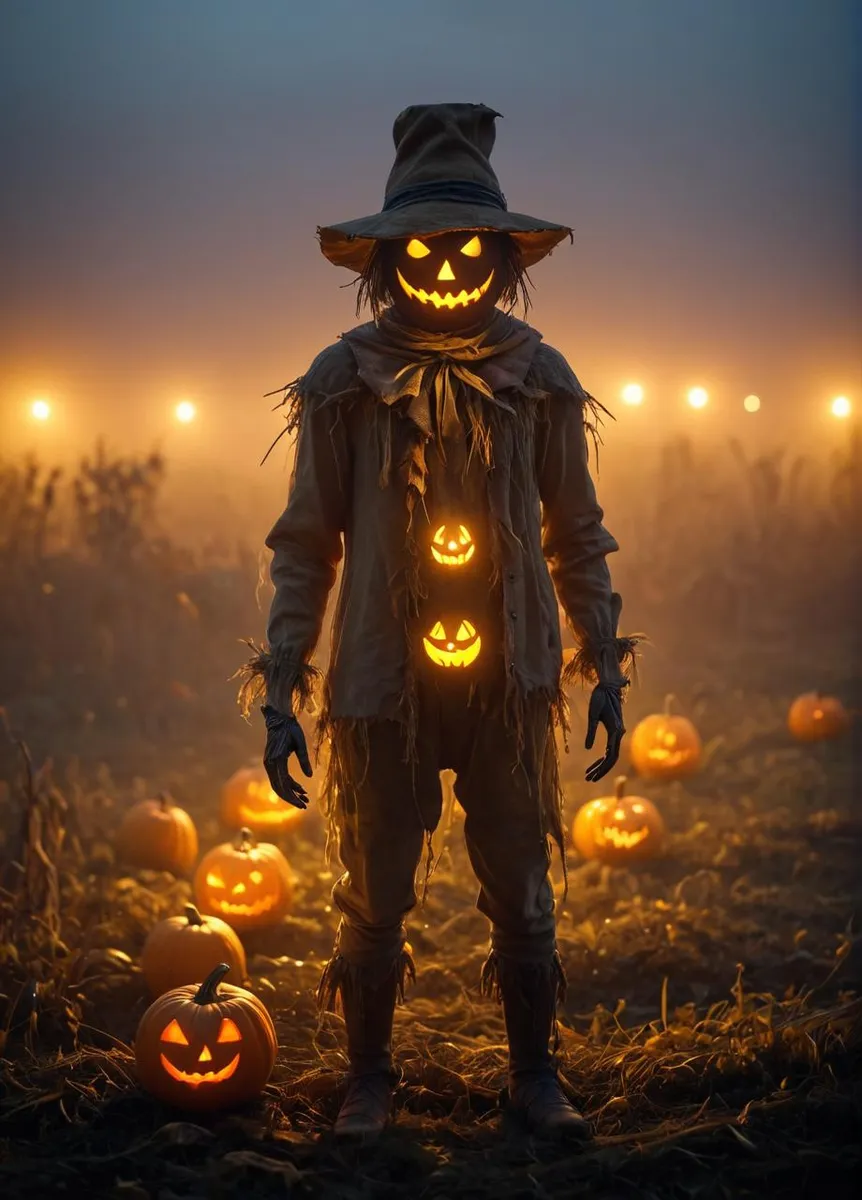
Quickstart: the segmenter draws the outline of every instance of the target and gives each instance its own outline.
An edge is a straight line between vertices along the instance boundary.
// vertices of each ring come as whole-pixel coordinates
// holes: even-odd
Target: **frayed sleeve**
[[[254,655],[241,672],[240,705],[246,713],[255,702],[264,701],[285,714],[309,705],[318,670],[309,663],[319,639],[327,603],[343,552],[342,536],[345,526],[350,467],[346,430],[339,396],[310,389],[308,375],[290,387],[288,426],[298,429],[296,453],[287,506],[265,540],[273,555],[270,572],[275,591],[267,624],[267,646],[252,645]]]
[[[622,602],[618,593],[613,592],[606,556],[620,547],[602,523],[603,514],[588,467],[587,431],[595,435],[599,406],[582,388],[565,363],[565,370],[572,383],[571,389],[548,391],[537,444],[537,467],[542,505],[542,546],[557,593],[579,647],[566,668],[564,679],[567,683],[577,677],[587,682],[626,683],[633,665],[636,638],[619,637],[617,630]]]

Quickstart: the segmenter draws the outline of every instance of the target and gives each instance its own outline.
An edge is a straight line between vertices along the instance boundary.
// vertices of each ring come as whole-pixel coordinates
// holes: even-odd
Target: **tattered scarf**
[[[497,309],[487,327],[471,337],[453,333],[434,334],[401,324],[389,309],[376,324],[369,323],[342,335],[354,353],[360,378],[384,404],[391,406],[404,397],[409,398],[407,415],[427,439],[436,433],[440,454],[444,455],[443,442],[458,433],[459,423],[456,400],[459,384],[473,390],[499,409],[512,413],[512,406],[498,395],[510,389],[525,390],[525,379],[542,335],[526,324]]]

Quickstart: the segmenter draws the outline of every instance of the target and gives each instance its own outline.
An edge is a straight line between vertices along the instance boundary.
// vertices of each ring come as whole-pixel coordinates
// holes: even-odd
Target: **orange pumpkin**
[[[193,820],[185,810],[174,804],[165,792],[156,799],[148,799],[135,804],[124,815],[115,838],[118,859],[130,865],[142,868],[169,871],[177,875],[188,875],[196,860],[198,853],[198,836]]]
[[[203,856],[195,873],[193,886],[198,907],[205,912],[220,916],[236,929],[243,930],[277,924],[290,906],[293,893],[293,881],[289,865],[280,850],[270,843],[259,843],[248,827],[242,829],[233,843],[228,842],[214,847]]]
[[[578,810],[573,827],[573,838],[576,848],[583,857],[611,865],[623,866],[655,857],[662,848],[665,838],[664,822],[656,806],[648,798],[625,795],[626,776],[616,778],[614,794],[589,801]]]
[[[268,776],[263,766],[254,765],[240,769],[233,774],[222,789],[221,820],[226,829],[235,830],[240,827],[247,827],[256,832],[279,833],[301,821],[304,811],[283,800],[272,790]]]
[[[849,714],[839,698],[815,691],[799,695],[791,705],[788,715],[788,727],[795,738],[802,742],[812,742],[836,738],[847,732],[851,723]]]
[[[679,779],[695,773],[700,765],[702,754],[701,738],[693,723],[687,718],[671,713],[675,696],[667,695],[663,712],[647,716],[636,725],[630,741],[629,750],[631,762],[641,777],[657,779]]]
[[[231,926],[217,916],[202,916],[194,905],[187,904],[183,915],[170,917],[156,924],[148,935],[141,954],[141,968],[151,993],[155,997],[180,986],[197,982],[206,977],[220,962],[227,962],[235,979],[242,981],[247,973],[245,952],[238,936]]]
[[[219,983],[230,969],[227,963],[218,964],[202,983],[176,988],[159,997],[143,1014],[137,1030],[134,1047],[137,1072],[142,1086],[159,1100],[179,1108],[196,1111],[220,1109],[248,1101],[259,1094],[267,1082],[275,1062],[277,1047],[276,1033],[270,1015],[260,999],[242,987]]]

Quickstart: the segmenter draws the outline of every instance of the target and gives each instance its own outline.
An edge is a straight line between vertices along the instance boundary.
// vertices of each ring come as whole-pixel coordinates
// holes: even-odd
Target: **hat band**
[[[500,191],[470,180],[435,180],[407,186],[396,190],[387,195],[382,208],[382,212],[431,201],[451,201],[467,204],[477,204],[507,211],[506,199]]]

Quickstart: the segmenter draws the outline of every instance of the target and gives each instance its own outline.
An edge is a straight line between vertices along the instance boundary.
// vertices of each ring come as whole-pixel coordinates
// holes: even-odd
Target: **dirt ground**
[[[166,1109],[138,1089],[130,1044],[147,1001],[137,959],[149,927],[191,897],[188,881],[115,863],[111,834],[131,792],[89,772],[18,774],[2,797],[4,889],[0,898],[1,1012],[0,1192],[4,1197],[103,1196],[130,1200],[246,1196],[511,1200],[517,1197],[671,1198],[851,1196],[862,1157],[862,1033],[858,763],[852,739],[808,747],[796,745],[786,731],[787,694],[681,689],[708,746],[705,769],[683,784],[630,783],[659,805],[671,833],[664,857],[631,870],[585,864],[569,846],[570,894],[558,911],[559,945],[569,984],[562,1020],[561,1078],[592,1121],[595,1137],[585,1148],[558,1147],[524,1135],[500,1111],[506,1052],[500,1009],[477,989],[489,931],[479,912],[457,809],[437,837],[438,860],[425,907],[413,912],[408,929],[419,977],[396,1016],[396,1056],[401,1072],[395,1123],[374,1148],[344,1149],[327,1132],[339,1105],[344,1065],[341,1017],[317,1018],[313,994],[336,927],[329,894],[337,865],[324,862],[322,824],[314,810],[282,844],[299,882],[294,908],[280,926],[245,936],[251,988],[266,1002],[276,1023],[280,1048],[276,1069],[258,1104],[207,1118]],[[195,815],[204,848],[223,838],[215,817],[219,780],[204,764],[163,765],[174,794]],[[577,782],[585,755],[576,749],[567,760],[568,818],[587,797],[611,790]],[[642,690],[630,701],[629,724],[658,704],[659,694]]]

